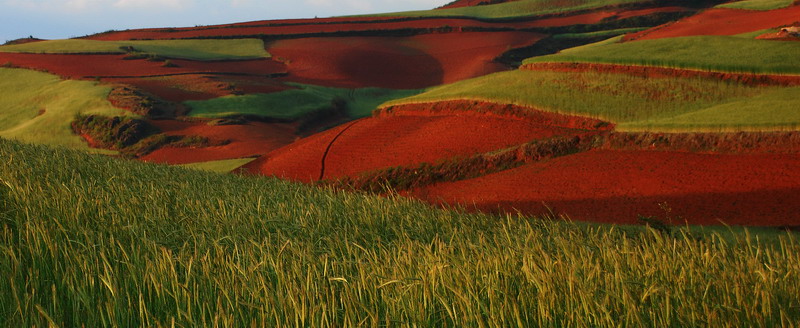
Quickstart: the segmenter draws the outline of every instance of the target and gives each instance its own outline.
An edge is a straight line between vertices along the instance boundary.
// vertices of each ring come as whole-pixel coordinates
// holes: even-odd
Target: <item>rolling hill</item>
[[[0,48],[0,327],[182,326],[439,327],[795,326],[800,320],[800,245],[796,230],[800,228],[800,40],[800,0],[697,1],[677,0],[456,0],[437,9],[361,16],[243,22],[219,25],[110,31],[67,40],[18,39]]]

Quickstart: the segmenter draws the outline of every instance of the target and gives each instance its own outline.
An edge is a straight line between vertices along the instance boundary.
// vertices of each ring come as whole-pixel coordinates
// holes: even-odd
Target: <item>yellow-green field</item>
[[[692,36],[684,37],[647,40],[619,43],[616,39],[606,42],[565,50],[557,54],[526,59],[523,64],[559,62],[602,63],[632,65],[640,65],[728,72],[786,74],[800,74],[800,63],[795,59],[800,51],[800,42],[778,42],[767,40],[760,40],[731,36]]]
[[[31,143],[65,146],[70,148],[90,150],[86,143],[72,132],[70,124],[77,114],[89,115],[94,114],[110,116],[133,115],[112,106],[107,99],[110,87],[100,86],[95,82],[62,80],[56,75],[21,69],[0,68],[0,137],[9,138]]]
[[[754,87],[732,82],[701,78],[684,78],[674,77],[650,78],[620,74],[589,72],[559,72],[518,70],[503,72],[432,88],[422,94],[385,103],[381,107],[402,104],[466,99],[515,104],[551,112],[579,115],[602,119],[618,124],[618,130],[685,131],[774,130],[794,130],[800,123],[797,108],[800,108],[800,99],[794,96],[800,91],[799,87]]]
[[[743,1],[737,1],[716,6],[718,8],[742,9],[747,10],[771,10],[775,9],[784,8],[792,5],[796,0],[745,0]]]
[[[259,39],[207,40],[157,40],[135,41],[104,41],[77,39],[67,39],[65,40],[51,40],[14,45],[0,46],[0,52],[33,53],[67,54],[106,53],[116,53],[120,54],[128,52],[127,47],[132,47],[135,52],[151,54],[167,58],[174,58],[198,60],[233,60],[266,58],[270,56],[265,49],[263,41]]]

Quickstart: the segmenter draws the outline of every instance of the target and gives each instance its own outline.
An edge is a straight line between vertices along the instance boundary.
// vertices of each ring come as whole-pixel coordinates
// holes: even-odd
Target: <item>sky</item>
[[[153,27],[186,27],[272,19],[325,17],[403,11],[408,10],[431,9],[451,2],[451,0],[0,0],[0,45],[6,41],[31,36],[44,39],[62,39],[97,33],[113,29],[118,30]]]

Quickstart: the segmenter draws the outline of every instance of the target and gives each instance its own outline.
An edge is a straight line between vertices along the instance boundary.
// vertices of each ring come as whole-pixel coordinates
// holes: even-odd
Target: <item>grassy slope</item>
[[[715,7],[720,8],[741,9],[750,10],[771,10],[775,9],[784,8],[790,6],[796,0],[747,0],[743,1],[740,1],[719,5]]]
[[[589,62],[640,65],[683,68],[732,72],[759,73],[800,74],[800,62],[793,60],[800,51],[800,42],[777,42],[766,40],[758,40],[729,36],[693,36],[675,38],[648,40],[620,43],[607,43],[565,50],[558,54],[531,58],[523,63],[558,62]]]
[[[800,92],[800,87],[777,89],[749,98],[716,105],[699,111],[686,113],[669,118],[625,124],[623,127],[629,130],[680,130],[684,129],[711,130],[797,130],[800,126],[800,100],[797,96]]]
[[[398,90],[374,88],[349,89],[333,88],[310,85],[293,84],[300,88],[269,94],[255,94],[239,96],[229,96],[203,101],[189,101],[185,103],[193,110],[188,115],[199,117],[222,117],[240,114],[246,114],[283,119],[297,119],[314,112],[330,108],[334,99],[340,99],[346,101],[346,114],[354,118],[368,116],[372,110],[382,103],[390,100],[410,96],[421,92],[421,90]]]
[[[246,164],[251,162],[255,160],[255,158],[241,158],[237,159],[233,159],[213,161],[192,163],[188,164],[178,165],[186,168],[204,171],[222,173],[229,173]]]
[[[654,130],[728,130],[732,128],[748,126],[755,128],[777,127],[794,128],[800,121],[796,110],[800,105],[800,100],[792,96],[800,91],[798,87],[789,88],[771,87],[758,88],[722,81],[699,78],[646,78],[627,75],[589,72],[575,73],[518,70],[498,73],[433,88],[423,94],[389,102],[381,106],[409,103],[419,103],[460,99],[470,99],[509,103],[533,107],[541,110],[594,117],[618,123],[621,130],[639,130],[645,127]],[[703,111],[689,119],[672,120],[698,111]]]
[[[637,32],[642,31],[648,29],[647,27],[635,27],[633,28],[624,28],[592,32],[582,33],[568,33],[552,35],[554,36],[552,37],[558,39],[563,38],[584,38],[607,37],[609,38],[618,36],[624,34]]]
[[[221,175],[86,155],[77,152],[0,142],[0,250],[0,326],[45,326],[50,322],[59,326],[167,326],[251,325],[306,326],[350,326],[362,322],[370,326],[390,322],[403,326],[474,326],[490,324],[501,326],[775,326],[799,321],[800,244],[796,237],[775,233],[756,236],[740,233],[721,235],[705,229],[671,237],[633,227],[587,226],[532,218],[498,217],[436,210],[413,201],[328,191],[272,179]]]
[[[433,10],[415,11],[381,14],[385,16],[433,17],[452,16],[459,16],[481,18],[505,18],[531,16],[565,12],[595,8],[611,5],[640,2],[643,0],[596,0],[574,1],[552,0],[522,0],[500,4]]]
[[[262,40],[258,39],[212,40],[158,40],[136,41],[104,41],[72,39],[35,42],[17,45],[0,46],[0,52],[49,53],[126,53],[121,47],[132,47],[139,52],[150,53],[169,58],[178,58],[198,60],[224,60],[253,59],[269,57]]]
[[[94,82],[82,81],[62,81],[56,75],[21,69],[0,68],[0,119],[0,137],[12,138],[31,143],[57,145],[86,150],[90,149],[81,138],[73,134],[70,125],[76,114],[95,114],[111,116],[126,115],[124,111],[115,108],[106,100],[111,88],[98,86]],[[44,110],[43,114],[39,116],[40,110]]]

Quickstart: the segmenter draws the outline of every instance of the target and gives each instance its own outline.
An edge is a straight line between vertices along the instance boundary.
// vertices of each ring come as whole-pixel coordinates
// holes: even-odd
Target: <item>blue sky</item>
[[[156,27],[176,27],[219,24],[268,19],[324,17],[434,8],[450,2],[452,0],[0,0],[0,45],[5,41],[30,36],[47,39],[70,38],[115,29],[119,30],[133,28]]]

